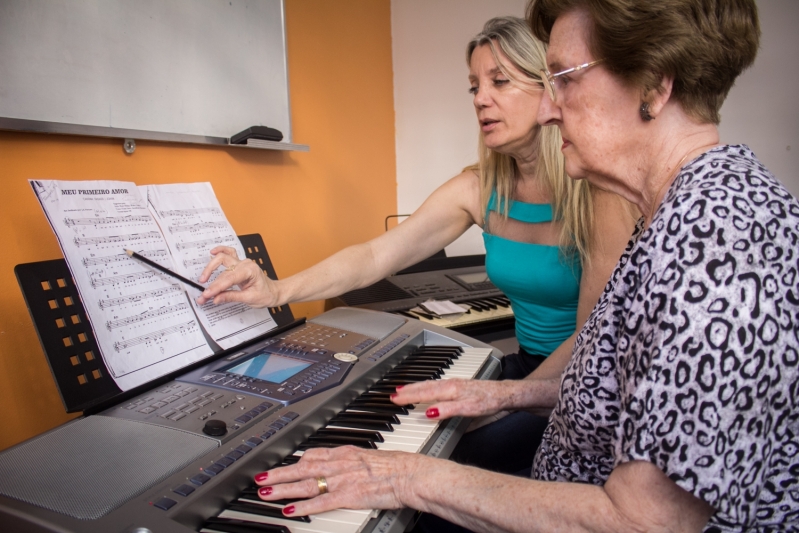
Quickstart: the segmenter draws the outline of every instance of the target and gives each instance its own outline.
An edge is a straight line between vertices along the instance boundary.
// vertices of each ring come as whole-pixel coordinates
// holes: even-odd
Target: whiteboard
[[[285,141],[291,142],[291,132],[283,0],[0,0],[0,117],[91,127],[85,131],[99,131],[99,127],[226,139],[252,125],[266,125],[282,131]]]

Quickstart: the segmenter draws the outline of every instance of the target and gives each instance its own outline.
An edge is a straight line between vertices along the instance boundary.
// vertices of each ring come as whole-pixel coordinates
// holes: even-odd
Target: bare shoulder
[[[479,224],[482,220],[481,211],[480,184],[479,176],[475,170],[467,169],[442,184],[428,200],[440,205],[443,201],[450,207],[456,207],[469,213],[474,221]]]

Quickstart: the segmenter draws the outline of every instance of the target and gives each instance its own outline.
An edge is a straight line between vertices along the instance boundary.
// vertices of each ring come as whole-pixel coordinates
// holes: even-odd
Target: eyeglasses
[[[543,84],[553,102],[557,101],[556,81],[563,76],[589,68],[603,61],[602,59],[582,64],[562,71],[552,75],[548,69],[541,70],[541,75],[543,81],[545,79],[549,82]],[[560,89],[563,89],[564,85],[561,85]]]

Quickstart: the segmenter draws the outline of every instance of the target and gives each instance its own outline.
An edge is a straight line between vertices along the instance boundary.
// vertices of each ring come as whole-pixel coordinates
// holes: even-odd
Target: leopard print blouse
[[[533,478],[603,485],[616,465],[633,460],[649,461],[665,472],[672,481],[717,509],[704,531],[795,531],[799,526],[799,261],[799,203],[756,158],[747,146],[718,146],[687,165],[672,184],[649,229],[644,231],[641,221],[599,301],[577,339],[572,359],[563,374],[559,399],[534,462]]]

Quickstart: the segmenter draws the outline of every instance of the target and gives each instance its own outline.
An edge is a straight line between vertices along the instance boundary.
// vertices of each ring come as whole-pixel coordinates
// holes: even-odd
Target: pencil
[[[130,257],[138,260],[160,271],[181,281],[202,292],[205,290],[205,287],[178,274],[143,256],[131,250],[125,249],[125,251]]]

